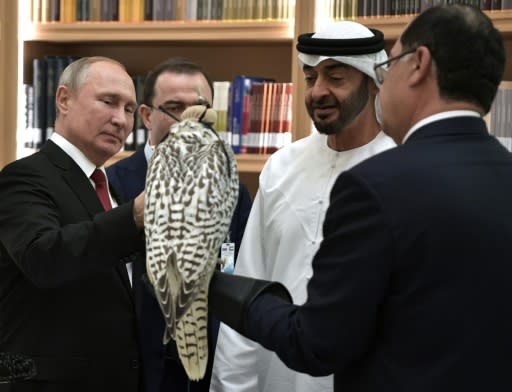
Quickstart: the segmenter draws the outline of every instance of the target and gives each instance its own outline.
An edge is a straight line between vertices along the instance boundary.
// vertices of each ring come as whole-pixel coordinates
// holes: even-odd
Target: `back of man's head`
[[[478,8],[460,5],[447,5],[429,8],[412,21],[400,37],[403,51],[425,45],[429,50],[435,63],[440,96],[446,99],[463,101],[475,104],[482,108],[484,112],[488,112],[490,108],[503,74],[505,63],[505,52],[500,32],[494,27],[491,20]]]

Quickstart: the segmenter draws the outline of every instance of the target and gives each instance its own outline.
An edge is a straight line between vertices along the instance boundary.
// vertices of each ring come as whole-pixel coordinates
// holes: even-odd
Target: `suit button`
[[[136,359],[135,359],[131,361],[131,366],[134,370],[135,369],[139,368],[139,361]]]

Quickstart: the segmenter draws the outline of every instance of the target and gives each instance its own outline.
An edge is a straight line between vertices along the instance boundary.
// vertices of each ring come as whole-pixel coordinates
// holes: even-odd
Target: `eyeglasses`
[[[189,107],[195,105],[201,105],[206,106],[210,109],[210,105],[206,99],[201,96],[198,96],[198,102],[191,104],[187,104],[183,102],[177,102],[173,103],[168,107],[164,107],[162,104],[157,107],[148,106],[163,113],[170,117],[177,122],[180,122],[182,113]]]
[[[406,51],[394,57],[388,59],[388,60],[374,65],[374,70],[376,75],[377,83],[382,84],[384,80],[384,78],[389,69],[389,64],[394,61],[399,59],[407,55],[415,52],[417,48],[415,48]]]
[[[170,117],[177,122],[178,122],[182,121],[180,119],[181,115],[183,112],[188,106],[182,105],[174,107],[171,109],[167,109],[161,105],[157,107],[150,106],[148,105],[151,109],[157,110],[161,112]]]

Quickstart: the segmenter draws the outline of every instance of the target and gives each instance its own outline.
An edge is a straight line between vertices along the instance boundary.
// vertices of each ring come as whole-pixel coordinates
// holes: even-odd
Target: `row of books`
[[[512,81],[502,81],[490,111],[486,117],[486,120],[490,133],[494,135],[508,150],[512,152]]]
[[[404,15],[411,15],[419,13],[432,6],[444,4],[460,4],[471,5],[489,11],[499,11],[512,9],[512,0],[326,0],[322,5],[318,12],[328,18],[336,20],[351,19],[363,17],[397,16]]]
[[[219,115],[214,127],[225,141],[231,145],[235,153],[251,153],[264,154],[273,152],[291,142],[292,83],[278,83],[268,78],[239,75],[232,81],[215,81],[213,107]],[[46,56],[33,59],[33,84],[25,84],[25,128],[22,138],[24,147],[28,149],[39,149],[52,134],[55,120],[55,95],[61,73],[68,64],[78,58],[73,56]],[[147,131],[137,111],[135,118],[133,131],[125,142],[125,150],[133,150],[147,142]],[[145,76],[135,75],[133,79],[137,96],[137,102],[141,103]]]
[[[287,20],[293,17],[294,12],[295,0],[30,0],[31,4],[31,21],[36,22],[63,22],[67,23],[81,21],[109,21],[132,22],[167,20]]]
[[[213,108],[218,112],[218,118],[215,127],[223,139],[231,145],[235,153],[270,154],[287,144],[291,143],[292,137],[291,127],[293,83],[278,83],[268,78],[240,75],[235,77],[233,81],[214,82],[214,97]]]

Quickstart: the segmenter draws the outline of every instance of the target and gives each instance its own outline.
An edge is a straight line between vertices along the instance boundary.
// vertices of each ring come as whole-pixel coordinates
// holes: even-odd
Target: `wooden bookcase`
[[[302,72],[298,65],[295,47],[297,34],[315,31],[315,0],[296,0],[295,22],[262,22],[180,21],[131,23],[109,22],[45,23],[23,26],[23,31],[32,31],[19,38],[17,34],[17,2],[0,1],[0,169],[16,157],[16,129],[23,125],[16,124],[17,112],[24,109],[15,106],[18,88],[21,83],[32,83],[32,59],[46,55],[75,55],[79,56],[104,55],[115,58],[125,64],[131,74],[145,74],[151,67],[173,55],[186,56],[203,65],[214,80],[232,80],[234,76],[240,74],[269,76],[280,82],[294,82],[293,109],[293,140],[309,135],[311,128],[311,122],[304,108],[304,86]],[[357,20],[370,27],[382,30],[385,34],[388,50],[413,16],[398,17],[362,18]],[[253,196],[257,188],[258,175],[268,156],[240,155],[238,159],[241,178],[249,187]],[[505,79],[512,79],[512,11],[489,13],[496,25],[503,33],[508,54]],[[16,80],[17,64],[17,39],[23,39],[23,80]]]

